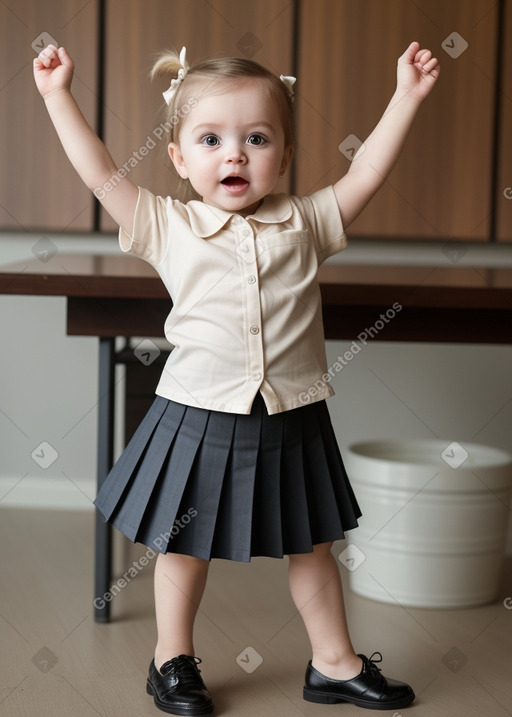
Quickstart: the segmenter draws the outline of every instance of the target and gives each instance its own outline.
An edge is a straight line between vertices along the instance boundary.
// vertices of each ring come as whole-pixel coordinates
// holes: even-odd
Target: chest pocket
[[[277,274],[285,284],[301,282],[312,272],[316,274],[316,256],[307,230],[290,230],[265,236],[259,236],[256,241],[256,252],[259,269],[262,275],[268,271]]]

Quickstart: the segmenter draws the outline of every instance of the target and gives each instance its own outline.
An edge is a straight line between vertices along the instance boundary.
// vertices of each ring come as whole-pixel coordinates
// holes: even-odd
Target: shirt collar
[[[194,233],[198,236],[204,238],[210,237],[222,229],[235,214],[197,200],[192,200],[185,205],[188,213],[191,227]],[[252,220],[264,223],[278,223],[288,220],[292,214],[292,205],[289,197],[283,193],[275,195],[268,195],[254,214],[247,216],[245,220]]]

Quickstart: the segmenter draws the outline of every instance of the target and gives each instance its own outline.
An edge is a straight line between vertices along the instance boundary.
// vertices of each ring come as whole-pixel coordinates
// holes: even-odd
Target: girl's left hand
[[[408,93],[412,93],[418,99],[423,100],[430,92],[435,84],[440,72],[440,65],[437,58],[432,57],[432,52],[427,49],[420,49],[419,42],[412,42],[402,56],[398,59],[397,74],[397,88]]]

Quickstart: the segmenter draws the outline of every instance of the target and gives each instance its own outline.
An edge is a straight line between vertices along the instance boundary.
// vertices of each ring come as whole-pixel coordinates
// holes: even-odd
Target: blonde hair
[[[265,82],[270,96],[276,104],[283,129],[285,147],[295,146],[295,125],[292,101],[288,89],[281,79],[258,63],[248,59],[233,57],[221,57],[208,59],[188,69],[169,105],[165,106],[163,123],[168,133],[168,142],[178,142],[180,125],[196,104],[199,84],[212,86],[214,82],[258,79]],[[158,55],[150,74],[151,79],[164,76],[169,81],[178,78],[178,72],[183,69],[177,52],[172,49],[164,51]],[[198,197],[188,180],[181,180],[179,191],[188,198]]]

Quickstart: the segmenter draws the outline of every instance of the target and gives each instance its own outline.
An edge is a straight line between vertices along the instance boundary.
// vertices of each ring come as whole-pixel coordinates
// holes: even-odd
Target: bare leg
[[[205,587],[210,562],[184,555],[168,553],[158,555],[154,576],[155,605],[158,639],[155,654],[155,665],[159,670],[163,663],[181,654],[194,656],[193,629],[195,619]]]
[[[361,673],[362,661],[356,654],[352,645],[346,620],[341,580],[337,563],[330,550],[332,542],[314,546],[314,552],[307,554],[289,555],[289,580],[292,597],[303,619],[310,639],[313,655],[312,664],[320,672],[330,678],[342,680],[350,679]]]

